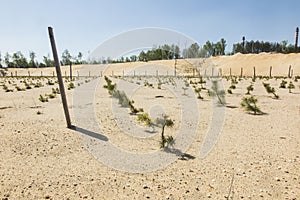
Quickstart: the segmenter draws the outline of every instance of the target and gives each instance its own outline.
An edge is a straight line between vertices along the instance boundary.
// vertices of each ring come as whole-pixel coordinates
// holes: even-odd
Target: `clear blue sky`
[[[100,0],[5,0],[0,0],[1,7],[0,12],[1,23],[0,34],[0,50],[3,56],[6,52],[12,53],[20,50],[28,57],[29,50],[35,51],[39,58],[51,52],[48,38],[47,27],[51,25],[54,29],[58,49],[60,53],[65,49],[69,49],[72,54],[77,54],[80,50],[85,55],[96,48],[100,44],[113,36],[125,31],[137,28],[150,27],[157,27],[175,30],[185,34],[196,40],[201,46],[206,40],[217,41],[224,37],[228,43],[227,50],[231,49],[233,43],[239,42],[244,34],[247,40],[279,41],[286,40],[290,43],[294,43],[295,28],[300,25],[300,0],[294,0],[181,0],[112,0],[108,1]]]

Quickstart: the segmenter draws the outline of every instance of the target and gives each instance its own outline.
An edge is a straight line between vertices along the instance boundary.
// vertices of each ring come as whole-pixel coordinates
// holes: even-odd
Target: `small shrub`
[[[279,88],[286,88],[287,81],[283,80],[282,81],[280,84]]]
[[[150,119],[148,114],[146,113],[141,113],[137,115],[138,119],[138,121],[144,122],[146,125],[150,125],[151,121],[151,119]]]
[[[174,124],[173,120],[169,119],[170,118],[166,115],[162,115],[164,116],[162,118],[158,118],[156,119],[156,123],[158,126],[162,126],[161,139],[160,144],[160,148],[163,148],[167,146],[167,145],[172,143],[173,141],[174,143],[174,138],[171,136],[169,136],[165,137],[164,132],[166,126],[168,127],[172,127]]]
[[[288,86],[289,92],[289,93],[293,93],[292,92],[291,90],[295,88],[295,86],[292,82],[291,80]]]
[[[279,99],[279,96],[277,95],[274,87],[271,87],[269,83],[263,83],[263,85],[265,88],[267,92],[268,93],[272,93],[273,94],[275,99]]]
[[[250,85],[245,89],[247,89],[247,93],[245,94],[250,95],[250,91],[253,91],[254,89],[253,85],[252,84]]]
[[[245,108],[246,111],[249,111],[254,113],[254,115],[258,114],[262,114],[262,112],[256,104],[258,100],[254,97],[253,96],[249,97],[244,97],[241,102],[241,106],[244,108]]]
[[[40,95],[39,100],[44,103],[44,102],[48,102],[48,98],[46,97],[42,97],[44,96]]]
[[[234,94],[233,93],[231,89],[229,89],[226,91],[230,94]]]
[[[105,78],[106,84],[107,85],[102,86],[106,89],[107,89],[109,94],[112,95],[113,95],[113,94],[116,89],[116,84],[112,84],[112,82],[107,76],[103,77]]]
[[[225,91],[220,89],[219,86],[218,82],[217,80],[213,80],[212,83],[211,89],[209,90],[208,91],[209,96],[216,96],[218,99],[219,104],[224,105],[225,105],[226,101],[225,103]]]
[[[18,87],[20,86],[15,86],[16,90],[19,91],[25,91],[27,89],[23,88]]]
[[[38,112],[35,114],[40,115],[43,113],[41,111],[36,111]]]
[[[74,83],[72,82],[71,81],[68,85],[68,90],[74,89],[75,87]]]

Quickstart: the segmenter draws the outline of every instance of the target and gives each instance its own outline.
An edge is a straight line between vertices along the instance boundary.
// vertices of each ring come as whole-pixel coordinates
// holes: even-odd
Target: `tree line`
[[[72,56],[68,49],[64,50],[61,56],[61,65],[80,64],[97,64],[120,63],[141,61],[144,62],[155,60],[186,59],[184,58],[203,58],[215,56],[225,55],[226,45],[226,39],[222,38],[217,42],[207,41],[202,47],[197,43],[191,44],[188,48],[180,49],[178,45],[170,44],[172,45],[165,44],[146,51],[142,51],[137,55],[132,55],[128,57],[123,57],[114,60],[109,57],[98,60],[91,60],[87,61],[83,59],[83,55],[80,51],[76,56]],[[299,48],[290,44],[285,40],[280,43],[276,42],[252,41],[246,41],[244,36],[242,42],[233,44],[232,52],[227,53],[227,55],[233,55],[237,53],[241,53],[246,54],[253,53],[257,54],[263,52],[292,53],[299,53]],[[3,58],[0,51],[0,67],[4,66],[13,68],[42,67],[48,67],[55,66],[54,60],[49,57],[51,55],[43,56],[43,62],[38,62],[36,59],[36,53],[32,51],[29,52],[29,60],[19,51],[12,54],[6,53]]]
[[[4,67],[4,64],[6,67],[13,68],[34,68],[51,67],[55,66],[55,63],[53,59],[51,59],[49,53],[47,56],[43,56],[43,61],[39,63],[36,59],[36,53],[32,51],[29,52],[29,59],[27,59],[21,51],[18,51],[12,54],[6,53],[2,59],[2,55],[0,51],[0,67]],[[83,55],[80,51],[77,56],[71,56],[70,52],[66,49],[67,50],[64,50],[61,56],[61,65],[68,65],[72,62],[74,64],[83,64],[87,62],[83,60]]]
[[[280,43],[276,42],[272,42],[256,41],[250,40],[252,41],[245,41],[243,36],[243,41],[240,43],[233,44],[232,54],[240,53],[247,54],[252,53],[257,54],[263,52],[268,52],[285,53],[283,54],[292,53],[297,53],[299,52],[299,48],[294,45],[290,44],[289,45],[287,40],[285,40]]]

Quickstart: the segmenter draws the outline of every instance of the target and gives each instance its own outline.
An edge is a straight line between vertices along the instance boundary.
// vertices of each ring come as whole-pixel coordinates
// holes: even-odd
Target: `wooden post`
[[[28,75],[30,78],[31,74],[30,76],[30,71],[28,71]]]
[[[15,71],[15,75],[17,78],[17,71]]]
[[[230,67],[230,78],[232,78],[232,72]]]
[[[256,74],[255,65],[253,68],[253,78],[255,81],[256,78]]]
[[[240,78],[244,77],[243,76],[243,68],[241,68],[241,71]]]
[[[52,74],[53,76],[54,78],[54,70]]]
[[[72,82],[72,62],[70,62],[70,79]]]
[[[67,76],[67,74],[65,70],[65,79]]]
[[[41,70],[41,78],[43,76],[43,72]]]
[[[176,77],[176,64],[175,64],[175,68],[174,68],[174,76]],[[175,62],[176,63],[176,62]]]
[[[272,66],[270,66],[269,77],[270,78],[272,78]]]
[[[293,76],[293,69],[291,69],[291,77],[290,78],[294,77]]]
[[[51,44],[53,56],[54,58],[56,71],[59,84],[59,88],[61,95],[64,111],[67,124],[68,129],[69,128],[73,127],[72,126],[69,113],[66,96],[61,73],[60,64],[56,48],[56,46],[53,31],[52,27],[48,27],[49,36]]]
[[[289,65],[288,76],[288,78],[291,78],[291,65]]]
[[[13,77],[13,72],[11,72],[11,77]]]
[[[220,75],[222,78],[222,69],[221,68],[219,69]]]

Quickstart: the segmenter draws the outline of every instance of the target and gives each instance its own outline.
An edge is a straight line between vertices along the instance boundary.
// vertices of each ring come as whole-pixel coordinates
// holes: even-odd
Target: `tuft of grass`
[[[212,85],[210,90],[208,90],[209,97],[210,96],[214,96],[212,97],[216,96],[218,99],[219,104],[224,105],[226,104],[225,99],[225,91],[219,88],[219,84],[217,80],[212,80]]]
[[[41,111],[36,111],[38,112],[35,114],[40,115],[43,113]]]

